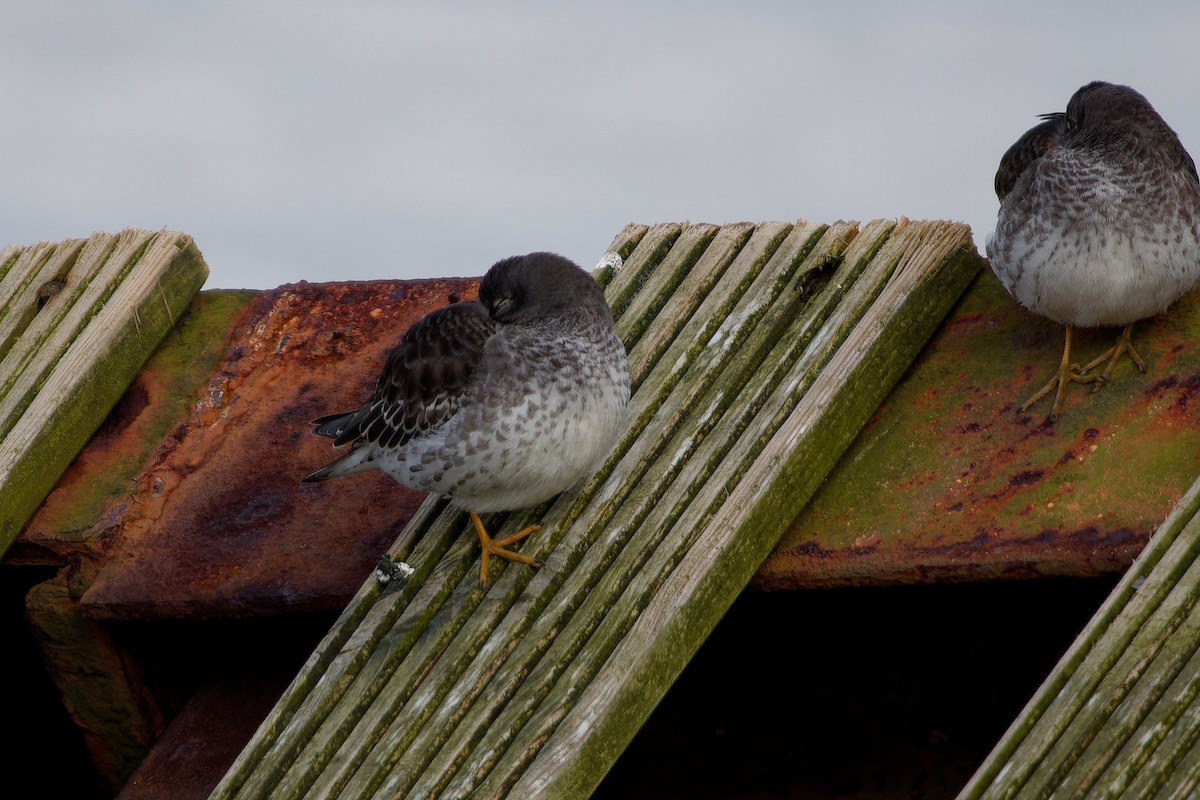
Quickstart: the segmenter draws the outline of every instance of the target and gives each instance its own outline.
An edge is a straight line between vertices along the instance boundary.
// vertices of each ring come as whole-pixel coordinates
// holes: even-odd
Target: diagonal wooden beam
[[[389,552],[416,570],[405,585],[385,590],[373,578],[364,585],[215,791],[212,797],[582,797],[591,792],[736,595],[927,340],[981,264],[964,224],[915,222],[803,223],[628,226],[611,246],[627,261],[606,287],[620,333],[630,350],[635,386],[627,431],[596,475],[542,508],[495,517],[489,526],[505,533],[538,519],[543,526],[521,549],[546,561],[539,571],[498,563],[486,591],[477,586],[477,548],[462,515],[436,499],[428,499]]]
[[[959,796],[961,800],[1024,797],[1186,798],[1200,793],[1200,483],[1192,485],[979,769]]]
[[[0,410],[0,554],[6,549],[125,391],[151,353],[187,308],[207,276],[207,266],[191,238],[184,233],[128,229],[118,234],[97,233],[88,239],[5,249],[0,255]]]

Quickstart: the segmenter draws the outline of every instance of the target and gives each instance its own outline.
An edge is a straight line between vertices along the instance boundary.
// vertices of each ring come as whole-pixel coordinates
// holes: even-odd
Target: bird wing
[[[335,446],[352,443],[357,447],[371,442],[390,449],[402,445],[418,434],[431,430],[444,423],[458,410],[471,375],[481,360],[485,343],[496,332],[495,324],[479,302],[464,302],[451,305],[428,314],[407,330],[398,346],[391,352],[369,401],[357,411],[330,415],[314,420],[316,434],[333,437]]]
[[[1197,171],[1195,163],[1190,155],[1176,136],[1174,142],[1177,149],[1176,158],[1176,163],[1189,175],[1193,182],[1200,183],[1200,176]]]
[[[1002,202],[1015,186],[1021,175],[1047,153],[1059,145],[1065,131],[1066,119],[1063,113],[1043,115],[1044,122],[1030,129],[1015,142],[1003,156],[995,177],[994,186],[998,198]]]

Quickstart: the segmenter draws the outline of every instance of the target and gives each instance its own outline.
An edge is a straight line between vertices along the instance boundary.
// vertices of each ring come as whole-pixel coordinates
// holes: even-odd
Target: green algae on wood
[[[129,392],[137,390],[139,397],[122,400],[122,405],[131,405],[135,420],[124,419],[133,435],[121,435],[111,447],[106,444],[111,435],[111,416],[105,448],[88,459],[77,459],[62,481],[75,477],[61,503],[55,491],[27,526],[24,537],[37,546],[81,541],[112,505],[125,498],[148,458],[196,400],[196,395],[222,356],[234,321],[260,293],[242,290],[209,290],[198,293],[169,335],[165,337],[138,374]],[[144,410],[137,408],[140,402],[148,403]]]
[[[649,230],[648,226],[630,223],[616,236],[608,252],[617,256],[623,261],[629,258],[638,244]],[[593,270],[593,276],[602,287],[606,288],[620,270],[607,263]]]
[[[0,403],[0,553],[8,546],[126,389],[142,365],[188,305],[207,277],[207,267],[191,238],[181,233],[128,230],[116,235],[95,234],[79,247],[75,239],[61,245],[68,254],[57,263],[65,277],[61,290],[45,299],[36,282],[57,259],[33,260],[29,269],[37,275],[21,282],[21,303],[8,305],[4,320],[25,317],[24,327],[13,336],[0,368],[4,380]],[[10,279],[21,264],[20,257],[4,278]],[[38,308],[32,317],[23,314],[31,305]]]
[[[39,313],[54,295],[50,295],[50,288],[57,289],[56,296],[67,290],[67,296],[56,301],[48,312],[42,315],[44,325],[49,328],[71,306],[65,300],[86,286],[86,278],[65,282],[84,244],[84,240],[76,239],[57,244],[44,243],[21,249],[16,248],[10,267],[0,281],[0,357],[6,357],[19,338],[23,337],[25,348],[30,349],[31,336],[25,331],[34,316]],[[2,374],[6,386],[17,372],[11,360],[5,359]]]
[[[961,793],[960,800],[1020,797],[1076,796],[1136,798],[1194,797],[1200,782],[1200,755],[1195,746],[1200,737],[1200,574],[1200,483],[1196,481],[1184,496]]]
[[[896,242],[897,270],[804,392],[785,415],[774,403],[794,391],[787,380],[780,382],[733,449],[721,458],[722,466],[742,461],[736,482],[709,479],[676,526],[697,531],[692,546],[678,550],[672,569],[593,681],[585,687],[513,789],[512,796],[571,797],[591,791],[771,549],[799,507],[808,500],[847,445],[905,369],[969,279],[976,263],[964,241],[965,229],[935,229],[912,222],[917,227],[892,237],[879,256],[890,260],[889,246]],[[894,337],[897,327],[908,332],[899,342]],[[635,680],[622,679],[623,672],[638,676]],[[823,334],[816,335],[813,344],[822,345]]]
[[[880,221],[866,225],[796,223],[655,226],[645,233],[607,289],[619,332],[629,349],[636,383],[627,429],[598,473],[544,508],[493,516],[498,536],[537,519],[544,527],[521,547],[546,563],[540,570],[497,564],[486,590],[477,585],[477,552],[461,513],[431,498],[389,551],[418,570],[404,587],[388,594],[368,580],[213,794],[224,797],[582,797],[592,790],[824,476],[904,370],[979,266],[966,225]]]

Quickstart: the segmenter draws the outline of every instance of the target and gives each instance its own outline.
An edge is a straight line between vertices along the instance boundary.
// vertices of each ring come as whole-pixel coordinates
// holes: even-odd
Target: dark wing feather
[[[1044,122],[1032,128],[1019,138],[1006,152],[1002,158],[993,185],[1001,203],[1013,189],[1021,175],[1052,149],[1060,145],[1066,126],[1065,113],[1044,114]]]
[[[495,325],[478,302],[462,302],[431,312],[409,328],[398,345],[390,354],[369,401],[357,411],[324,416],[314,420],[315,433],[334,438],[334,445],[376,443],[389,448],[402,445],[414,436],[442,424],[456,412],[471,375],[481,359],[485,342],[495,331]]]

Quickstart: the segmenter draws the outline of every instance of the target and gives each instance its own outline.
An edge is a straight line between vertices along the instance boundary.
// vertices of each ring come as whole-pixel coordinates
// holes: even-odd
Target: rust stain
[[[164,402],[164,388],[152,372],[143,370],[57,483],[4,559],[10,563],[49,565],[59,565],[81,555],[94,558],[102,556],[105,550],[104,537],[96,535],[107,528],[93,525],[89,531],[72,531],[70,519],[80,494],[88,492],[92,483],[105,472],[121,468],[122,454],[130,452],[147,436],[146,410]]]
[[[109,619],[263,615],[287,610],[340,610],[370,573],[377,560],[424,498],[422,494],[400,486],[378,472],[323,484],[300,484],[301,478],[333,457],[328,441],[311,435],[309,421],[322,414],[359,404],[368,396],[389,350],[414,320],[454,299],[475,297],[477,278],[289,285],[261,294],[237,322],[222,359],[183,421],[166,439],[138,478],[129,500],[102,522],[113,544],[81,602],[89,616]]]
[[[1021,415],[1016,407],[1049,377],[1061,354],[1062,329],[1019,308],[988,272],[978,278],[919,359],[759,571],[752,585],[765,589],[1101,574],[1125,569],[1200,471],[1200,346],[1200,292],[1191,293],[1165,314],[1138,324],[1133,337],[1149,364],[1144,376],[1126,361],[1097,393],[1072,385],[1057,423],[1047,423],[1048,401]],[[1117,330],[1079,331],[1074,350],[1082,362],[1109,346]]]
[[[177,423],[195,389],[207,377],[223,347],[233,321],[255,296],[251,291],[207,292],[197,294],[188,310],[134,379],[133,383],[59,481],[6,556],[6,561],[50,565],[59,565],[103,556],[108,539],[91,529],[98,518],[111,518],[113,505],[127,502],[129,484],[157,446]]]

